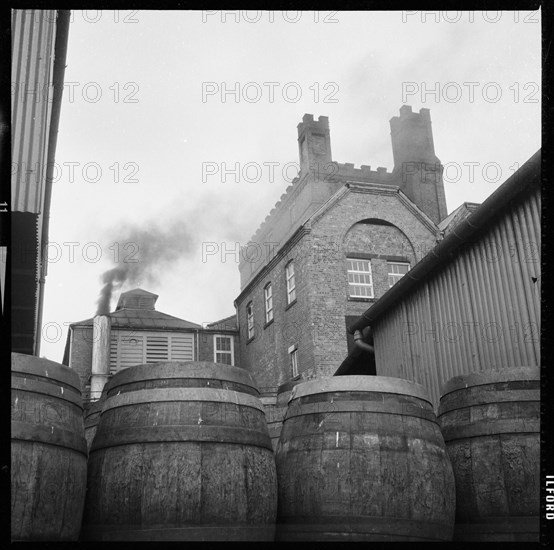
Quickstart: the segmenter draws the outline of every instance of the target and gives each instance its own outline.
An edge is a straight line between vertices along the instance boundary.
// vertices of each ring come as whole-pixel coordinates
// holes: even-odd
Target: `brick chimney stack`
[[[297,125],[298,133],[299,154],[300,162],[300,179],[309,173],[315,174],[317,179],[322,179],[331,172],[327,164],[332,163],[329,123],[328,116],[321,116],[315,122],[312,114],[304,114],[302,122]]]
[[[394,163],[393,177],[407,196],[437,224],[447,216],[446,204],[442,174],[443,168],[441,163],[435,154],[429,109],[423,108],[417,113],[413,113],[411,106],[403,105],[400,109],[400,115],[390,119],[391,135]]]

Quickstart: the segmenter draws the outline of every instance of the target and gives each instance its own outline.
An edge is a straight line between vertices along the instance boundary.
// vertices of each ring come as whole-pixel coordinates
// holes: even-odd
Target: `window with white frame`
[[[291,260],[285,267],[286,282],[287,292],[287,305],[292,303],[296,299],[295,288],[295,279],[294,264]]]
[[[247,318],[247,329],[248,339],[252,338],[254,335],[254,321],[253,306],[252,302],[249,302],[246,308]]]
[[[290,357],[290,361],[292,377],[295,378],[297,377],[299,373],[298,366],[298,349],[296,345],[294,345],[288,348]]]
[[[394,262],[388,261],[388,277],[389,287],[391,287],[409,271],[410,267],[409,263],[403,262]]]
[[[273,319],[273,309],[272,290],[272,286],[270,282],[264,287],[265,310],[265,322],[268,323]]]
[[[214,335],[214,362],[221,363],[233,366],[234,364],[234,346],[233,337],[228,335]]]
[[[370,298],[374,298],[371,265],[370,260],[347,258],[349,297]]]

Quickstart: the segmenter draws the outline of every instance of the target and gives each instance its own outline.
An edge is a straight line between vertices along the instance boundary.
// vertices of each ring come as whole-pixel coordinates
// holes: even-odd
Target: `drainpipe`
[[[368,352],[372,354],[374,354],[374,346],[371,345],[363,341],[363,336],[361,330],[356,330],[353,336],[355,345],[359,348]]]

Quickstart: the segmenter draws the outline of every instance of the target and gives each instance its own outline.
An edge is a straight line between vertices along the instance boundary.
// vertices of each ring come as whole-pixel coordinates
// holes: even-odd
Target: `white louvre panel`
[[[128,334],[124,335],[120,334],[119,351],[119,369],[127,368],[135,365],[144,363],[144,335],[136,332],[128,331]]]
[[[110,376],[116,373],[118,369],[118,333],[113,331],[112,332],[110,342]]]
[[[171,355],[170,360],[177,361],[190,361],[194,360],[193,338],[193,334],[186,334],[182,335],[173,335],[171,338],[171,349],[170,347]]]
[[[194,361],[194,335],[190,333],[181,334],[169,332],[112,329],[110,345],[110,374],[114,374],[120,370],[134,365],[164,361]]]
[[[153,363],[161,361],[166,361],[169,359],[168,338],[169,337],[161,335],[151,336],[147,336],[146,357],[146,363]]]

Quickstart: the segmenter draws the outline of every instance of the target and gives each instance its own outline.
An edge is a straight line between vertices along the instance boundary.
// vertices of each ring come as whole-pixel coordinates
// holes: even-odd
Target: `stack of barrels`
[[[299,382],[295,381],[289,381],[279,386],[276,395],[270,392],[270,397],[261,397],[264,407],[269,433],[274,451],[276,451],[288,405],[288,403],[293,387]]]
[[[78,375],[66,366],[47,360],[24,354],[12,353],[11,362],[11,535],[12,541],[78,541],[85,498],[87,467],[87,447],[84,434],[82,397]]]
[[[443,386],[439,412],[439,420],[453,468],[456,482],[456,524],[454,540],[516,542],[539,540],[540,447],[539,415],[540,411],[540,376],[538,367],[518,367],[499,370],[490,370],[452,378]]]
[[[100,400],[90,406],[84,421],[79,379],[74,371],[51,361],[13,353],[12,362],[12,540],[176,541],[207,540],[304,541],[538,541],[539,505],[539,368],[525,367],[475,373],[450,379],[443,387],[437,416],[426,388],[408,380],[378,376],[343,376],[282,385],[273,404],[275,415],[267,415],[252,377],[241,368],[205,362],[165,362],[135,366],[119,372],[106,384]]]
[[[259,394],[249,374],[241,368],[203,362],[167,362],[135,366],[117,373],[105,386],[105,397],[90,450],[88,466],[88,484],[82,535],[83,540],[119,541],[226,540],[274,540],[277,500],[275,459]]]

